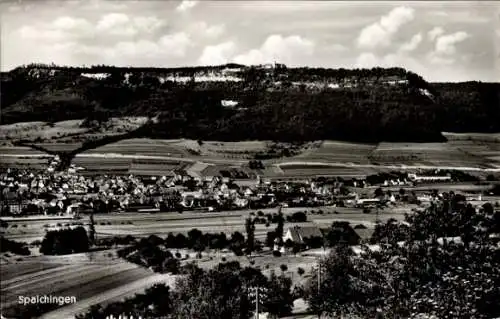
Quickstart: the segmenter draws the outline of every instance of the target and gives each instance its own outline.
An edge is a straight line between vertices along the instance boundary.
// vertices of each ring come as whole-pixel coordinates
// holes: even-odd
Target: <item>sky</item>
[[[36,63],[54,63],[58,65],[88,65],[145,66],[166,67],[222,64],[232,62],[244,64],[283,63],[290,66],[326,67],[330,68],[403,67],[419,74],[429,81],[500,81],[500,4],[494,1],[473,1],[469,2],[447,1],[418,2],[376,1],[188,1],[108,0],[12,1],[0,0],[1,36],[1,70],[6,71],[23,64]]]

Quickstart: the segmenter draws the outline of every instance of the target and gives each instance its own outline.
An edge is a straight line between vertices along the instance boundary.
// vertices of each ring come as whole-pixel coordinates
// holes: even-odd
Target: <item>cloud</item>
[[[180,12],[184,12],[188,11],[193,8],[198,4],[198,1],[194,0],[183,0],[176,8],[177,11]]]
[[[163,21],[154,16],[147,16],[149,17],[140,16],[131,18],[127,15],[123,13],[110,13],[101,17],[97,24],[96,29],[99,32],[104,32],[110,35],[125,36],[133,36],[143,32],[150,33],[158,29],[164,25]]]
[[[299,57],[312,56],[315,46],[314,42],[297,35],[285,37],[278,35],[270,35],[259,49],[255,49],[251,50],[246,53],[237,56],[233,59],[236,63],[247,64],[260,64],[276,62],[288,64],[293,64],[301,58]]]
[[[421,33],[418,33],[411,38],[409,42],[403,44],[401,48],[400,47],[400,51],[410,52],[415,50],[423,40],[423,37]]]
[[[460,31],[455,33],[446,35],[438,36],[436,40],[434,50],[429,53],[426,57],[428,61],[432,64],[437,65],[453,65],[458,57],[456,55],[457,51],[456,48],[456,44],[464,41],[470,37],[469,34],[463,31]]]
[[[62,16],[49,23],[38,25],[25,25],[18,29],[18,32],[21,37],[25,39],[41,41],[61,41],[65,39],[77,39],[90,36],[93,29],[93,25],[85,19],[81,18],[75,18],[68,16]]]
[[[380,18],[378,22],[372,24],[362,29],[357,39],[357,43],[360,48],[369,49],[380,47],[386,47],[390,45],[393,35],[405,24],[413,20],[414,18],[414,9],[407,7],[398,7],[393,9],[390,13]]]
[[[468,33],[463,31],[460,31],[455,33],[438,37],[436,41],[435,48],[435,52],[438,54],[447,55],[451,55],[456,53],[456,44],[464,41],[470,37]]]
[[[113,61],[112,64],[129,65],[133,62],[140,61],[139,64],[145,65],[143,61],[150,59],[156,62],[168,58],[182,58],[186,55],[188,48],[193,45],[187,34],[183,32],[176,33],[164,35],[155,41],[142,39],[137,41],[122,41],[110,46],[106,47],[86,45],[78,45],[75,43],[68,43],[59,45],[58,52],[65,52],[69,55],[82,54],[97,57],[101,61]]]
[[[190,32],[194,35],[199,35],[203,37],[210,38],[217,38],[224,34],[225,30],[225,24],[208,25],[206,22],[202,21],[200,22],[194,23],[190,29]]]
[[[434,41],[436,38],[444,33],[444,29],[441,27],[435,27],[427,33],[429,40]]]
[[[230,61],[230,59],[234,54],[237,46],[233,42],[229,41],[219,44],[205,47],[198,61],[200,65],[219,65],[224,64]]]

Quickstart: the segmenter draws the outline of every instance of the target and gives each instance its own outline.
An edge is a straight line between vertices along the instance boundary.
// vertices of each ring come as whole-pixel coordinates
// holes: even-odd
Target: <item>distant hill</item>
[[[1,124],[31,121],[51,122],[74,119],[86,119],[85,123],[102,121],[112,116],[148,116],[153,119],[133,134],[147,137],[176,138],[181,137],[205,140],[307,140],[336,139],[368,142],[391,141],[411,141],[415,142],[440,141],[445,138],[439,132],[500,132],[500,84],[475,82],[459,83],[428,83],[420,76],[401,68],[346,69],[290,68],[280,64],[274,65],[247,66],[232,64],[217,66],[174,68],[125,68],[108,66],[66,67],[34,64],[17,68],[1,75]]]

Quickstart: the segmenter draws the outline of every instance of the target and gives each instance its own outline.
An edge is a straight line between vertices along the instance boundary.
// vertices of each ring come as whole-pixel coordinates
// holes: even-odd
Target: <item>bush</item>
[[[190,255],[189,257],[189,254],[185,254],[185,259],[189,259]]]
[[[180,252],[176,252],[175,255],[176,258],[180,259],[182,256]]]
[[[253,265],[251,266],[255,265],[255,260],[251,260],[249,263],[251,264],[249,265]]]
[[[75,253],[86,252],[89,250],[89,241],[86,230],[82,227],[80,227],[73,229],[66,229],[55,231],[51,231],[47,232],[41,244],[40,251],[42,254],[49,255],[59,255]]]
[[[303,268],[299,267],[298,266],[297,273],[300,275],[298,276],[302,276],[305,272],[305,270]]]
[[[221,260],[222,262],[226,262],[226,257],[222,257]]]
[[[10,252],[19,255],[26,255],[24,256],[30,255],[30,251],[27,246],[23,243],[17,242],[10,240],[4,238],[4,237],[0,237],[0,252]]]
[[[14,224],[10,227],[12,228],[16,228],[19,226],[16,224]]]
[[[276,250],[273,251],[273,256],[276,257],[281,257],[282,255],[280,251]]]
[[[286,272],[288,270],[288,266],[284,264],[282,264],[281,263],[280,268],[282,272]]]

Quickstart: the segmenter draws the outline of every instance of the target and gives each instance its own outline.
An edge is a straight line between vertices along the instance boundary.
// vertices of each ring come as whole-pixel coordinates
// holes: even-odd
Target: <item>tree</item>
[[[384,192],[383,191],[380,187],[378,188],[374,191],[374,196],[378,198],[378,197],[382,197],[384,196]]]
[[[237,270],[224,267],[219,267],[200,274],[196,273],[189,274],[186,278],[180,278],[176,284],[176,293],[173,312],[172,313],[172,318],[248,318],[251,313],[251,305]]]
[[[75,253],[86,252],[89,250],[89,239],[86,231],[83,227],[79,227],[74,229],[67,229],[52,231],[47,232],[41,244],[40,251],[42,254],[49,255],[59,255]]]
[[[267,297],[264,302],[264,311],[268,312],[272,316],[278,318],[291,315],[293,307],[293,298],[291,289],[292,283],[291,279],[282,275],[283,276],[277,276],[272,272],[269,282]]]
[[[272,249],[273,249],[275,240],[276,239],[276,235],[274,231],[271,231],[266,233],[266,246]]]
[[[245,227],[247,235],[247,239],[246,252],[247,254],[251,254],[254,250],[255,242],[255,226],[254,222],[251,218],[247,218],[246,221]]]
[[[281,245],[284,231],[284,217],[282,212],[281,209],[280,209],[277,215],[277,225],[274,233],[275,235],[275,237],[278,241],[278,245]]]

